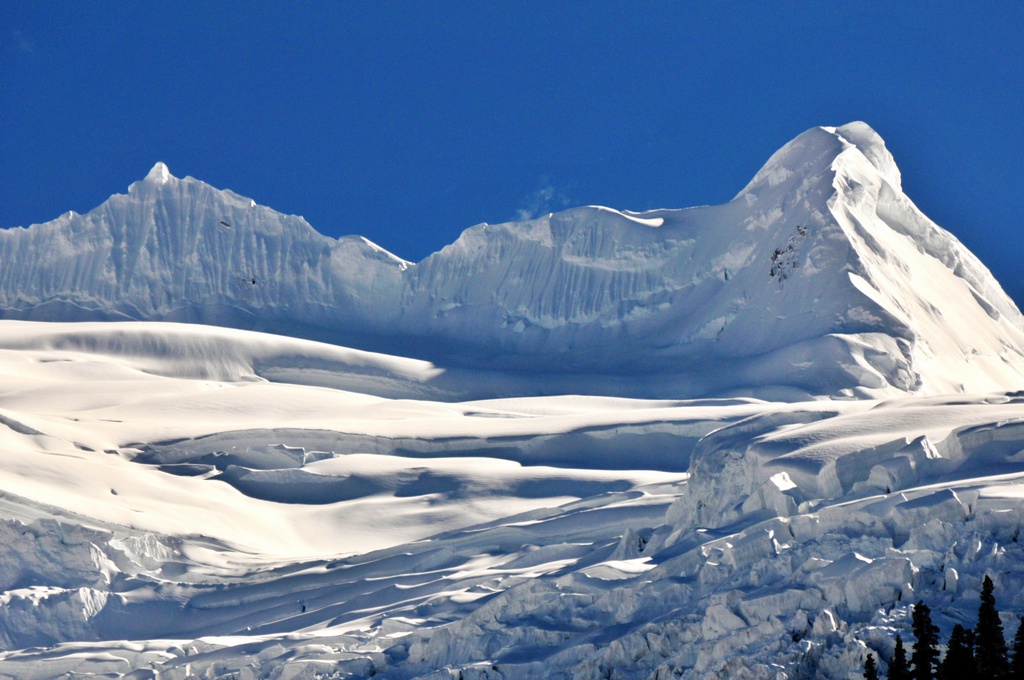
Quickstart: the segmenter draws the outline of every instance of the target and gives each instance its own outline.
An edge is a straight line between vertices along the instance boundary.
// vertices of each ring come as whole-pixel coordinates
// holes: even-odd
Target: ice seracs
[[[977,611],[977,591],[985,574],[995,578],[1008,633],[1018,625],[1024,581],[1024,400],[1020,393],[776,403],[748,399],[679,401],[560,396],[458,402],[456,385],[495,379],[486,372],[453,375],[428,364],[296,339],[194,324],[0,322],[0,675],[35,678],[101,672],[114,678],[150,673],[171,677],[429,677],[440,668],[445,676],[522,678],[547,677],[851,677],[871,652],[885,667],[896,635],[910,630],[909,604],[922,599],[932,607],[943,635]]]

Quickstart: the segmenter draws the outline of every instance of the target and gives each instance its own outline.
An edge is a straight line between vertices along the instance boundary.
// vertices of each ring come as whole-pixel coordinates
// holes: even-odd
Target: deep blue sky
[[[68,209],[85,212],[140,178],[160,159],[178,176],[191,175],[284,212],[301,214],[326,235],[362,234],[406,259],[420,260],[473,224],[588,203],[638,210],[724,202],[734,196],[778,147],[809,127],[865,120],[884,136],[903,173],[905,191],[930,216],[978,254],[1021,305],[1024,292],[1024,2],[1012,0],[979,3],[893,2],[453,2],[0,2],[0,227],[23,226],[52,219]]]

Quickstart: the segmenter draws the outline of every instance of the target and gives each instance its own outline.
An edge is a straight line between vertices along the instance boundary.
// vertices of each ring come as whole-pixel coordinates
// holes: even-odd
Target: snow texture
[[[924,598],[945,640],[954,624],[973,625],[983,576],[991,576],[1008,636],[1024,612],[1024,393],[1021,316],[981,264],[902,195],[899,171],[876,133],[860,123],[811,130],[784,147],[733,201],[723,206],[635,214],[591,206],[515,224],[475,226],[446,248],[414,266],[358,238],[325,239],[303,222],[156,166],[145,179],[89,214],[0,234],[0,293],[8,320],[0,320],[0,677],[217,678],[857,678],[869,652],[886,668],[898,633],[910,642],[910,605]]]

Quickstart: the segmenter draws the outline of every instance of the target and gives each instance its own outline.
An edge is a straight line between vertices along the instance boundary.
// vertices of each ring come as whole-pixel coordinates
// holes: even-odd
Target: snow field
[[[858,666],[869,648],[885,662],[894,633],[908,629],[907,605],[924,596],[944,629],[970,617],[980,579],[988,572],[1005,590],[1004,612],[1024,610],[1024,567],[1018,544],[1024,495],[1024,401],[1016,393],[782,404],[751,400],[655,401],[569,396],[450,403],[388,398],[308,383],[269,382],[256,366],[285,353],[292,364],[323,372],[323,345],[233,330],[166,324],[45,324],[2,322],[0,418],[0,545],[1,673],[18,677],[150,669],[163,677],[250,675],[427,677],[445,667],[476,677],[761,677],[772,668],[792,678],[799,668],[837,679]],[[353,373],[367,374],[366,364],[412,396],[435,375],[420,363],[355,353]],[[333,382],[347,381],[341,362],[332,358]],[[223,371],[212,380],[206,360]]]

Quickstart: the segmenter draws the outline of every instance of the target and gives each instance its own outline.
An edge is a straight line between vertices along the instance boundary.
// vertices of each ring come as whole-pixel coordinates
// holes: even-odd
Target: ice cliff
[[[413,265],[360,237],[326,238],[299,217],[287,216],[192,178],[176,179],[161,162],[146,177],[84,216],[70,212],[49,223],[0,232],[0,317],[13,319],[178,320],[268,331],[425,359],[444,367],[487,368],[520,376],[520,393],[564,392],[559,374],[572,380],[576,391],[627,395],[703,396],[744,395],[789,399],[810,396],[872,396],[1008,389],[1024,380],[1024,326],[1020,313],[983,265],[951,235],[926,218],[902,191],[899,170],[879,135],[864,123],[810,129],[779,150],[734,199],[725,205],[634,213],[590,205],[526,221],[470,227],[452,244]]]

